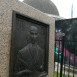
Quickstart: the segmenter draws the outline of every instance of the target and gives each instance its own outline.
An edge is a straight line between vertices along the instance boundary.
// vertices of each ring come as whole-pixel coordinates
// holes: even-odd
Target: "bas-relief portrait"
[[[12,38],[11,52],[10,59],[11,57],[10,70],[10,75],[11,73],[10,77],[12,76],[15,77],[46,77],[48,73],[47,71],[48,69],[48,50],[47,52],[48,48],[46,46],[47,43],[48,45],[47,41],[48,43],[48,38],[47,33],[48,29],[46,25],[44,28],[44,25],[40,25],[29,21],[25,21],[27,20],[20,18],[22,17],[16,17],[16,23],[15,27],[13,23]]]

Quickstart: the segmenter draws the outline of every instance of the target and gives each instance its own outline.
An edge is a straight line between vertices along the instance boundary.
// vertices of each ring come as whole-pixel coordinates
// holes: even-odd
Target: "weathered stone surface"
[[[13,10],[21,13],[22,14],[23,14],[36,19],[46,23],[50,25],[49,28],[50,26],[49,33],[49,64],[48,68],[49,66],[48,70],[49,71],[48,73],[48,77],[53,77],[54,67],[54,39],[55,35],[54,37],[55,30],[54,25],[55,21],[54,19],[49,17],[43,13],[38,10],[37,10],[34,8],[24,3],[22,3],[17,0],[0,0],[0,77],[9,77],[9,70],[10,52],[11,40],[11,36],[12,22],[12,12]]]

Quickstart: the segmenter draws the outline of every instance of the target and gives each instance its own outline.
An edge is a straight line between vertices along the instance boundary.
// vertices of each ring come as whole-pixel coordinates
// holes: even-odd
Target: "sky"
[[[67,19],[70,18],[76,18],[77,16],[77,0],[51,0],[56,6],[59,12],[60,17],[67,18]],[[73,17],[71,17],[71,10],[73,4]],[[20,0],[18,1],[22,1],[24,0]]]
[[[76,18],[77,16],[77,0],[51,0],[56,6],[59,12],[60,16],[68,19],[69,18]],[[73,17],[71,17],[71,8],[73,4]]]

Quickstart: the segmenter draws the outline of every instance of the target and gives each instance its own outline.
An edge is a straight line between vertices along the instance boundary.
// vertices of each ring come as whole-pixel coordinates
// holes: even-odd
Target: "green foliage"
[[[68,77],[68,74],[65,74],[65,76],[64,75],[63,73],[62,76],[63,77],[64,77]],[[54,72],[54,77],[57,77],[57,72]],[[58,77],[60,77],[60,73],[58,73]],[[69,75],[69,77],[73,77],[72,75]]]

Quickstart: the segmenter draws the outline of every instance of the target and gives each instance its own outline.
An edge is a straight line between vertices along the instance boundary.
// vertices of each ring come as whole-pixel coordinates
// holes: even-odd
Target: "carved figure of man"
[[[33,26],[31,26],[29,32],[30,37],[31,41],[31,43],[30,43],[18,52],[17,59],[16,68],[15,72],[16,70],[15,76],[18,77],[45,77],[46,73],[44,71],[44,54],[43,49],[41,49],[39,45],[37,43],[37,39],[39,34],[38,31],[37,27]]]

